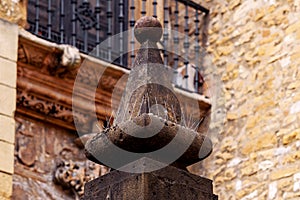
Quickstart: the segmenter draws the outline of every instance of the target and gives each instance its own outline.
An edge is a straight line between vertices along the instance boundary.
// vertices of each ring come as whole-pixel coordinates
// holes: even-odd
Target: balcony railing
[[[163,7],[158,5],[158,0],[144,0],[140,1],[132,0],[28,0],[28,15],[29,31],[40,37],[53,42],[63,44],[69,44],[75,46],[83,53],[88,53],[94,49],[97,45],[111,36],[133,28],[136,20],[141,16],[150,15],[163,19],[164,32],[159,46],[161,47],[165,65],[172,66],[176,75],[175,84],[193,92],[201,92],[201,85],[203,81],[201,77],[201,72],[203,57],[202,48],[206,42],[206,26],[209,10],[194,2],[189,0],[163,0]],[[120,36],[118,41],[108,42],[106,48],[97,49],[95,56],[110,62],[112,62],[112,58],[120,55],[113,63],[123,67],[128,67],[133,61],[135,54],[136,43],[134,37],[125,34]],[[183,74],[183,81],[178,82],[178,74]],[[172,52],[165,50],[167,45],[172,46]],[[180,36],[177,32],[184,33]],[[113,50],[118,48],[118,53]],[[171,29],[176,32],[170,32]],[[188,80],[192,78],[192,82]]]

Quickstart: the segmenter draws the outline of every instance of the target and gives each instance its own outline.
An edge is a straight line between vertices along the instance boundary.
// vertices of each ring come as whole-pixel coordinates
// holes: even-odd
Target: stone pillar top
[[[158,19],[150,16],[144,16],[137,21],[134,28],[134,33],[137,40],[141,43],[142,43],[148,40],[153,42],[157,42],[159,41],[161,37],[163,32],[162,30],[162,26]]]
[[[165,66],[161,57],[161,51],[156,44],[160,39],[163,32],[161,24],[156,18],[149,16],[145,16],[138,20],[135,26],[134,31],[135,37],[141,44],[137,52],[134,63],[128,78],[125,90],[122,96],[112,127],[107,128],[90,140],[85,144],[86,152],[86,156],[91,160],[110,167],[116,169],[133,172],[133,170],[138,168],[140,159],[147,158],[150,164],[136,173],[156,170],[172,164],[172,165],[182,169],[207,157],[212,152],[212,143],[206,136],[207,125],[203,121],[199,121],[199,127],[203,127],[201,132],[197,132],[187,126],[183,113],[184,102],[175,93],[172,83],[173,72],[172,68]],[[159,165],[152,164],[159,162]]]

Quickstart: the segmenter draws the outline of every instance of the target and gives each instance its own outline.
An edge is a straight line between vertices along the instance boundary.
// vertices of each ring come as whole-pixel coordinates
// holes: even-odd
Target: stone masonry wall
[[[14,25],[0,19],[0,77],[0,199],[7,199],[11,196],[12,190],[12,177],[14,165],[13,163],[14,159],[14,146],[15,128],[14,113],[16,105],[16,69],[17,51],[18,29],[17,25]]]
[[[17,56],[18,34],[18,24],[24,26],[26,19],[26,9],[25,5],[27,1],[25,0],[1,0],[0,3],[0,200],[5,199],[10,199],[12,192],[12,175],[14,171],[14,153],[15,131],[15,125],[14,114],[16,106],[16,82],[17,70],[16,66]]]
[[[219,74],[223,82],[221,86],[224,92],[224,98],[218,99],[220,103],[224,102],[226,116],[214,147],[214,151],[211,156],[204,161],[203,166],[204,170],[203,174],[214,181],[214,191],[222,200],[231,199],[300,199],[300,47],[300,1],[294,0],[206,0],[200,2],[211,9],[209,31],[208,56],[215,68],[214,73]]]

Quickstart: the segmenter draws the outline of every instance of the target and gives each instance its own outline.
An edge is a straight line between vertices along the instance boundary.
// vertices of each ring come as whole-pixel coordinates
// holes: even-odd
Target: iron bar
[[[131,0],[131,4],[130,8],[131,12],[130,27],[131,29],[131,38],[130,42],[131,46],[130,53],[131,51],[130,59],[131,57],[131,64],[135,63],[134,62],[135,56],[135,40],[134,33],[133,29],[135,24],[135,0]]]
[[[168,45],[169,31],[168,27],[169,19],[169,11],[168,0],[164,0],[164,32],[163,36],[164,52],[163,51],[164,59],[164,66],[167,67],[168,65],[168,54],[167,49],[166,51]]]
[[[75,46],[76,46],[76,28],[77,30],[76,26],[77,22],[76,24],[77,19],[76,16],[76,12],[77,0],[71,0],[72,13],[72,17],[71,21],[72,25],[71,42],[72,45]]]
[[[120,47],[120,65],[123,65],[123,51],[124,53],[123,44],[123,30],[124,16],[123,12],[124,4],[123,0],[119,0],[119,18],[118,16],[119,20],[120,32],[119,34],[120,38],[118,39],[120,39],[119,43]]]
[[[111,61],[111,56],[112,46],[111,42],[112,43],[111,39],[112,33],[112,4],[111,0],[107,0],[107,13],[108,27],[107,31],[108,43],[108,48],[107,46],[108,52],[108,61]]]
[[[142,0],[142,8],[141,12],[142,16],[145,16],[146,14],[146,1],[148,0]]]
[[[157,18],[157,0],[153,0],[152,4],[153,6],[153,17]]]
[[[199,55],[200,51],[199,38],[199,15],[198,10],[195,10],[195,21],[194,19],[195,25],[195,44],[194,48],[195,52],[195,67],[196,71],[195,78],[195,90],[196,92],[199,91]]]
[[[60,31],[59,29],[60,33],[60,43],[64,43],[64,31],[65,33],[64,22],[65,13],[64,6],[64,0],[60,0]]]
[[[188,6],[186,3],[185,8],[185,17],[184,15],[185,21],[185,26],[184,30],[185,34],[184,44],[185,54],[184,63],[186,71],[184,77],[186,84],[186,88],[184,89],[189,89],[188,87],[188,83],[189,73],[188,73],[189,58],[188,53],[189,55],[189,17]]]
[[[38,35],[39,35],[39,8],[40,10],[39,0],[36,0],[35,3],[35,34]]]
[[[210,11],[206,8],[197,3],[193,2],[195,1],[187,0],[178,0],[179,2],[188,6],[195,9],[200,10],[200,11],[205,13],[208,14],[209,12]]]
[[[177,83],[178,77],[178,73],[177,68],[178,70],[179,52],[179,38],[178,31],[179,27],[178,20],[179,19],[178,14],[179,16],[178,0],[176,0],[175,3],[175,23],[174,25],[175,29],[173,41],[174,41],[174,74],[175,72],[174,77],[175,81],[174,81],[176,85],[178,85],[178,81]]]
[[[48,0],[48,5],[47,12],[48,16],[47,31],[47,37],[50,41],[51,39],[51,35],[52,19],[52,4],[51,0]]]
[[[100,5],[100,0],[97,0],[96,3],[95,9],[96,21],[96,27],[95,25],[96,33],[96,56],[99,57],[100,55],[100,51],[99,47],[100,41],[100,14],[101,10]]]
[[[85,24],[83,28],[84,34],[84,52],[87,53],[88,53],[88,35],[89,25],[87,24]],[[83,6],[87,11],[89,8],[89,4],[88,0],[83,0]]]

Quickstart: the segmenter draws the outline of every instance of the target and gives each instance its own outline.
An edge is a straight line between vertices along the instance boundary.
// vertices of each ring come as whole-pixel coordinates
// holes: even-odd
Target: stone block
[[[233,112],[228,112],[227,115],[227,119],[230,120],[234,120],[238,119],[238,114]]]
[[[253,152],[267,148],[273,148],[277,141],[276,137],[273,133],[269,132],[271,133],[266,133],[253,139],[245,138],[244,140],[244,144],[241,144],[241,153],[245,155],[247,155]]]
[[[270,178],[271,180],[275,180],[287,177],[289,177],[300,171],[299,166],[290,166],[287,168],[279,169],[274,171],[270,174]]]
[[[0,114],[2,114],[13,117],[14,116],[14,112],[16,107],[16,89],[0,84]]]
[[[10,175],[0,172],[0,198],[1,200],[4,199],[10,199],[10,198],[12,194],[12,175]]]
[[[4,140],[5,141],[13,144],[15,140],[15,123],[14,119],[6,116],[0,115],[0,128],[1,126],[0,135],[0,140]]]
[[[229,8],[231,10],[232,10],[236,7],[241,4],[241,0],[232,0],[234,1],[230,1]]]
[[[18,39],[18,27],[16,24],[12,24],[8,22],[4,21],[0,19],[0,34],[1,32],[0,41],[0,57],[6,58],[11,60],[13,61],[17,61],[17,57]]]
[[[297,129],[288,134],[283,136],[283,144],[286,145],[291,143],[297,140],[300,140],[300,129]]]
[[[106,175],[89,182],[85,186],[85,193],[84,200],[101,199],[139,200],[150,200],[154,199],[167,200],[171,199],[174,200],[181,200],[185,199],[194,200],[202,200],[217,199],[217,196],[213,195],[212,186],[212,182],[211,180],[194,175],[186,171],[178,169],[174,167],[168,166],[168,167],[152,172],[139,174],[133,173],[134,174],[117,171],[113,171]]]
[[[14,145],[12,144],[7,143],[2,141],[0,141],[0,171],[8,173],[13,174],[14,164]]]
[[[8,60],[4,59],[0,57],[0,83],[7,85],[11,87],[16,88],[17,68],[15,62]]]
[[[298,29],[299,31],[300,25],[300,21],[299,21],[295,23],[290,25],[286,30],[285,33],[288,34],[296,32]]]

